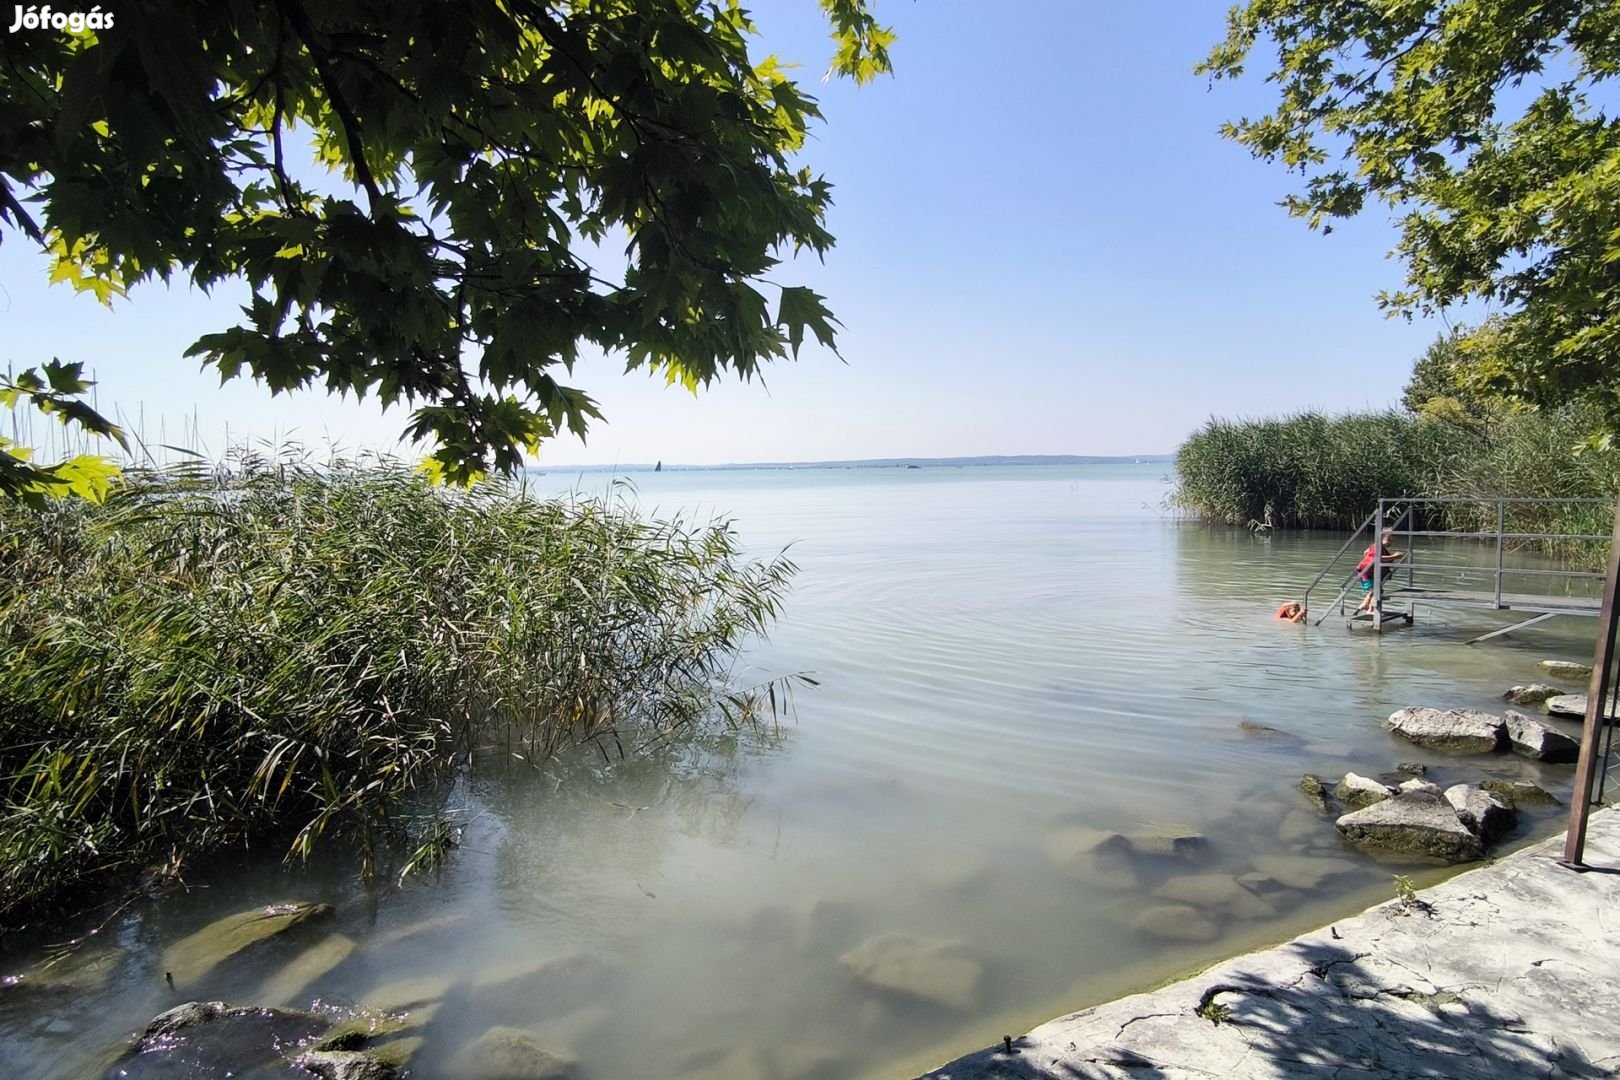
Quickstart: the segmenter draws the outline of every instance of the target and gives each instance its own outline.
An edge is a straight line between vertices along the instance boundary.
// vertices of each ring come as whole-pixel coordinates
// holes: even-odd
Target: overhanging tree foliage
[[[408,434],[436,442],[435,463],[454,481],[519,464],[523,451],[564,428],[581,435],[599,411],[586,392],[559,382],[588,343],[695,389],[728,369],[747,379],[766,361],[797,352],[807,332],[832,346],[835,320],[813,290],[767,278],[784,251],[824,252],[834,241],[823,225],[831,186],[794,161],[818,107],[772,57],[749,57],[750,20],[735,0],[229,0],[147,0],[117,7],[114,26],[97,32],[24,31],[0,37],[0,238],[29,240],[51,252],[54,276],[107,300],[140,281],[181,275],[204,289],[241,277],[254,291],[239,323],[203,337],[189,351],[228,379],[249,373],[276,392],[315,386],[413,407]],[[890,33],[876,23],[865,0],[820,0],[837,43],[832,70],[864,82],[887,70]],[[309,146],[331,179],[309,181]]]
[[[1620,431],[1620,122],[1613,114],[1614,77],[1620,72],[1620,6],[1606,0],[1399,0],[1379,4],[1320,0],[1249,0],[1229,13],[1227,37],[1198,69],[1216,79],[1236,78],[1263,41],[1276,46],[1276,63],[1266,76],[1279,90],[1274,112],[1226,125],[1223,132],[1267,161],[1280,161],[1304,180],[1283,205],[1316,228],[1356,214],[1370,201],[1382,201],[1401,215],[1398,254],[1406,265],[1406,287],[1383,295],[1380,302],[1397,314],[1431,313],[1468,300],[1485,302],[1496,315],[1456,342],[1473,388],[1540,406],[1585,404],[1600,418],[1594,440],[1608,445]]]

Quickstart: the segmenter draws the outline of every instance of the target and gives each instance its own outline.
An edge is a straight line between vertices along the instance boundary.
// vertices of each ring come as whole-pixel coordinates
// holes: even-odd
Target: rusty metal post
[[[1617,605],[1617,586],[1620,582],[1620,501],[1617,502],[1607,573],[1599,618],[1599,628],[1588,689],[1587,704],[1562,865],[1583,870],[1584,844],[1599,756],[1599,742],[1606,716],[1616,641],[1617,619],[1620,615]]]

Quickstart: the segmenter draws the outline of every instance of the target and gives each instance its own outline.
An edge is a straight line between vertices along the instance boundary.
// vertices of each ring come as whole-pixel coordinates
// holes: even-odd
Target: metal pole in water
[[[1504,557],[1505,511],[1505,499],[1497,499],[1497,523],[1495,585],[1494,603],[1497,610],[1502,607],[1502,589]]]
[[[1372,568],[1373,577],[1371,582],[1373,599],[1372,626],[1375,632],[1381,632],[1382,612],[1382,553],[1385,516],[1385,500],[1380,498],[1378,505],[1377,518],[1373,535],[1374,562]]]
[[[1620,580],[1620,500],[1617,501],[1607,572],[1599,619],[1599,632],[1596,640],[1574,788],[1571,798],[1570,817],[1562,864],[1575,869],[1583,869],[1584,844],[1599,756],[1599,737],[1606,719],[1607,705],[1616,641],[1617,617],[1617,584]]]

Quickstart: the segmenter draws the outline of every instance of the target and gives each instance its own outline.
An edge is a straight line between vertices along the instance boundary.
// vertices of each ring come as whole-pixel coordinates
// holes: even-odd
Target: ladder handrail
[[[1369,515],[1344,543],[1305,590],[1300,604],[1308,610],[1309,606],[1308,600],[1311,593],[1331,571],[1338,561],[1357,541],[1361,534],[1373,524],[1378,515],[1376,511]]]

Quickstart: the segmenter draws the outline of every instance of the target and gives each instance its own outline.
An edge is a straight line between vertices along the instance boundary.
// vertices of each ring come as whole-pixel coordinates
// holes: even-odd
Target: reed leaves
[[[505,484],[452,493],[387,462],[317,466],[241,455],[226,469],[199,461],[131,475],[103,505],[60,499],[38,509],[0,502],[0,916],[14,916],[110,874],[187,854],[279,835],[289,858],[306,858],[322,840],[340,836],[354,843],[374,872],[383,851],[397,850],[408,867],[437,865],[446,837],[442,822],[415,809],[492,747],[537,762],[586,741],[623,753],[688,732],[711,719],[742,724],[776,701],[775,686],[741,689],[731,679],[737,651],[775,619],[795,568],[786,558],[747,560],[729,524],[644,520],[616,501],[546,502]]]

